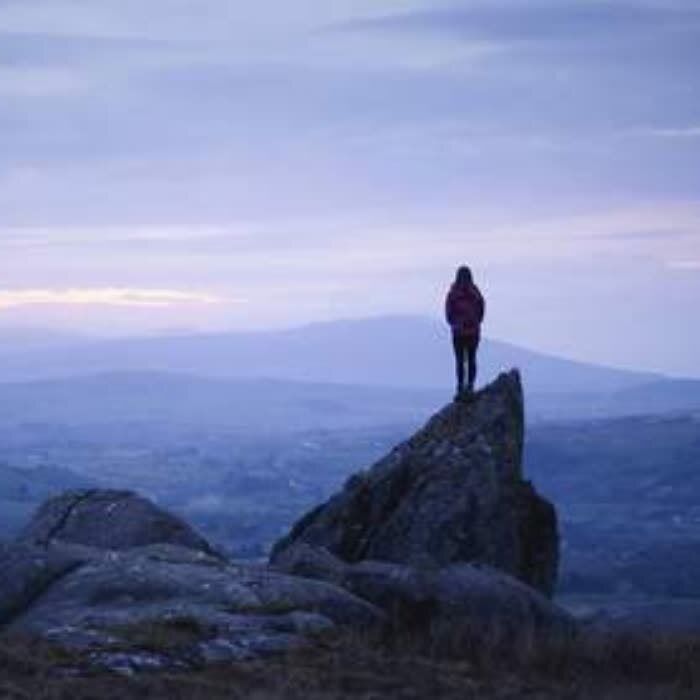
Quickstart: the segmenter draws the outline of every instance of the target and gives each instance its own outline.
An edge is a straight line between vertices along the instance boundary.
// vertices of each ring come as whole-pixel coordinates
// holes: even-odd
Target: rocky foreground
[[[506,649],[543,640],[558,644],[571,637],[576,627],[571,617],[548,600],[556,580],[558,545],[555,510],[522,477],[523,404],[518,374],[512,371],[466,401],[447,406],[418,433],[364,473],[352,477],[340,493],[302,519],[275,548],[270,567],[245,565],[226,559],[189,526],[133,492],[95,490],[66,493],[46,502],[16,541],[0,547],[0,624],[3,635],[39,639],[79,657],[83,666],[123,671],[189,669],[256,658],[312,647],[330,631],[353,630],[427,639],[435,650],[483,641]]]

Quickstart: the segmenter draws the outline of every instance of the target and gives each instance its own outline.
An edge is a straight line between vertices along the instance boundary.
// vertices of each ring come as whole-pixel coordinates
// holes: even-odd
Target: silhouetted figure
[[[470,268],[466,266],[460,266],[457,271],[456,277],[447,295],[445,306],[446,319],[452,330],[452,336],[456,367],[457,391],[455,397],[456,401],[461,396],[464,389],[465,369],[465,356],[468,363],[468,389],[469,393],[473,392],[477,373],[476,355],[480,339],[480,328],[484,317],[485,309],[484,299],[478,287],[474,284]]]

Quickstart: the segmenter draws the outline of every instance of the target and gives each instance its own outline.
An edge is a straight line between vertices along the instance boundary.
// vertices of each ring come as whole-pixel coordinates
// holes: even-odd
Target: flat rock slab
[[[89,490],[67,492],[46,502],[14,544],[0,545],[0,625],[5,633],[40,637],[79,655],[82,664],[126,672],[142,670],[188,668],[221,661],[241,659],[292,649],[308,643],[317,633],[340,625],[381,625],[386,620],[382,610],[332,583],[287,575],[264,568],[238,565],[224,558],[182,520],[129,491]]]
[[[152,545],[120,551],[80,550],[84,557],[71,569],[63,569],[50,585],[44,587],[40,596],[26,601],[25,611],[15,615],[7,629],[11,633],[36,635],[67,648],[84,652],[92,665],[113,662],[124,665],[129,654],[134,654],[133,668],[160,662],[166,668],[245,658],[293,648],[306,643],[315,633],[339,625],[376,625],[384,623],[384,615],[378,608],[343,589],[326,582],[295,577],[261,568],[240,566],[178,545]]]

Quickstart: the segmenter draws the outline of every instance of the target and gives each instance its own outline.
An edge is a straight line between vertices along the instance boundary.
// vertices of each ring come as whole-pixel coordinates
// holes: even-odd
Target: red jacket
[[[455,334],[462,336],[477,336],[480,332],[480,325],[483,320],[485,311],[485,304],[483,296],[477,286],[473,283],[464,285],[453,283],[447,295],[445,303],[445,311],[446,319]]]

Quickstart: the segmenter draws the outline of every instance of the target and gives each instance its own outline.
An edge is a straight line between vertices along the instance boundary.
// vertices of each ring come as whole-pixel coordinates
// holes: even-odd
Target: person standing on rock
[[[455,278],[446,297],[445,308],[446,319],[452,330],[452,338],[456,367],[457,390],[455,400],[463,396],[465,373],[465,358],[468,364],[468,392],[473,393],[477,372],[476,356],[480,340],[480,330],[485,312],[485,301],[479,289],[473,281],[471,270],[466,266],[459,266]]]

